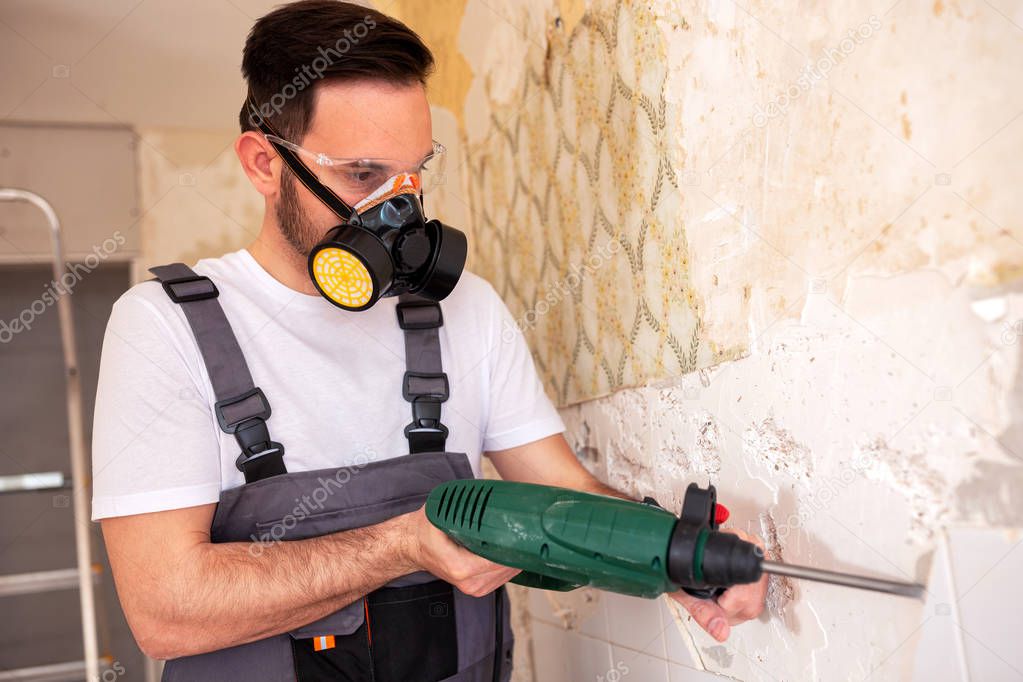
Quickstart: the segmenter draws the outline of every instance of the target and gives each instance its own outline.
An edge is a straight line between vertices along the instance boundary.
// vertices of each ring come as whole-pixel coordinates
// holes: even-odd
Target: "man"
[[[249,88],[235,150],[247,177],[266,202],[260,236],[246,249],[199,262],[194,269],[154,269],[159,281],[136,285],[115,304],[104,343],[94,434],[94,519],[100,519],[123,610],[143,652],[169,662],[164,679],[472,679],[507,679],[510,642],[502,586],[518,572],[468,553],[428,522],[421,505],[426,490],[445,479],[479,475],[481,453],[487,455],[503,478],[624,496],[595,479],[579,463],[563,437],[564,425],[542,389],[522,335],[506,335],[513,318],[488,283],[464,272],[439,308],[424,299],[386,297],[348,306],[310,278],[310,254],[320,253],[323,237],[380,185],[380,168],[399,177],[396,201],[417,195],[442,151],[434,143],[424,85],[434,61],[427,47],[405,25],[372,10],[331,0],[308,0],[281,7],[254,24],[241,64]],[[715,601],[673,594],[714,638],[724,642],[731,626],[761,613],[766,582],[731,588]],[[411,390],[406,370],[431,358],[443,364],[444,389]],[[353,249],[361,227],[330,233]],[[459,261],[457,232],[444,238],[449,260]],[[236,420],[228,412],[247,403],[256,407]],[[348,264],[373,270],[375,261],[354,259]],[[441,377],[439,367],[414,376]],[[368,287],[382,286],[375,270]]]

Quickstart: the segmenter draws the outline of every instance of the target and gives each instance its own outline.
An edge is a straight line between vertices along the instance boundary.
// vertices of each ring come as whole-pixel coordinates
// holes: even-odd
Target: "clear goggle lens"
[[[343,197],[365,197],[379,188],[390,179],[402,174],[412,175],[418,177],[422,193],[428,193],[444,183],[446,148],[438,142],[433,141],[433,151],[417,165],[409,166],[407,162],[386,159],[366,158],[360,159],[332,157],[322,153],[313,152],[273,135],[266,135],[267,140],[285,147],[304,157],[323,184]]]

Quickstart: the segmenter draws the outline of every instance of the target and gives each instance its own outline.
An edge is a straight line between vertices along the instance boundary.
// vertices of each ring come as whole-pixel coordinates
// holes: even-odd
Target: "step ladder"
[[[29,681],[85,680],[99,682],[101,673],[110,665],[109,659],[101,662],[98,652],[96,620],[95,583],[98,576],[97,566],[93,564],[90,531],[89,496],[86,448],[83,425],[81,388],[70,295],[58,296],[57,303],[65,369],[67,410],[71,473],[69,482],[61,472],[47,472],[0,478],[0,494],[33,492],[71,488],[75,530],[76,568],[0,576],[0,596],[35,593],[77,587],[79,592],[85,660],[0,671],[0,682],[12,680]],[[65,270],[64,250],[60,222],[51,205],[39,195],[22,189],[0,188],[0,202],[23,202],[33,205],[43,213],[49,225],[53,253],[52,266],[55,281],[59,281]]]

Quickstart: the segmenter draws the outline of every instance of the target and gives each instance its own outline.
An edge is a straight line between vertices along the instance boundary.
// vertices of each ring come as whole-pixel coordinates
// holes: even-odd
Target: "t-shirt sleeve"
[[[564,424],[548,396],[538,375],[529,349],[523,334],[507,307],[493,288],[487,284],[492,301],[488,334],[491,351],[488,355],[490,362],[489,382],[490,388],[490,407],[483,447],[484,452],[518,447],[566,430]]]
[[[144,283],[126,293],[114,304],[104,338],[95,408],[92,448],[93,470],[93,520],[194,506],[218,501],[220,486],[220,447],[208,396],[197,366],[197,357],[182,318],[171,320],[137,290],[153,283]]]

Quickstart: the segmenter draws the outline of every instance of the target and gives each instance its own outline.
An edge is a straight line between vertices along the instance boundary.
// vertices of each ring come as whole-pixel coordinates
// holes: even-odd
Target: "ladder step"
[[[0,576],[0,597],[28,594],[32,594],[69,589],[76,589],[79,585],[79,572],[77,568],[70,568],[45,571],[41,571]],[[100,568],[97,564],[93,569],[93,580],[94,584],[98,583]]]
[[[86,678],[86,666],[85,661],[74,661],[62,663],[52,664],[0,671],[0,682],[79,682]],[[109,659],[100,658],[100,675],[110,667]]]
[[[65,476],[63,472],[55,471],[53,472],[42,472],[18,475],[0,476],[0,493],[6,493],[63,489],[69,487],[70,482]]]

